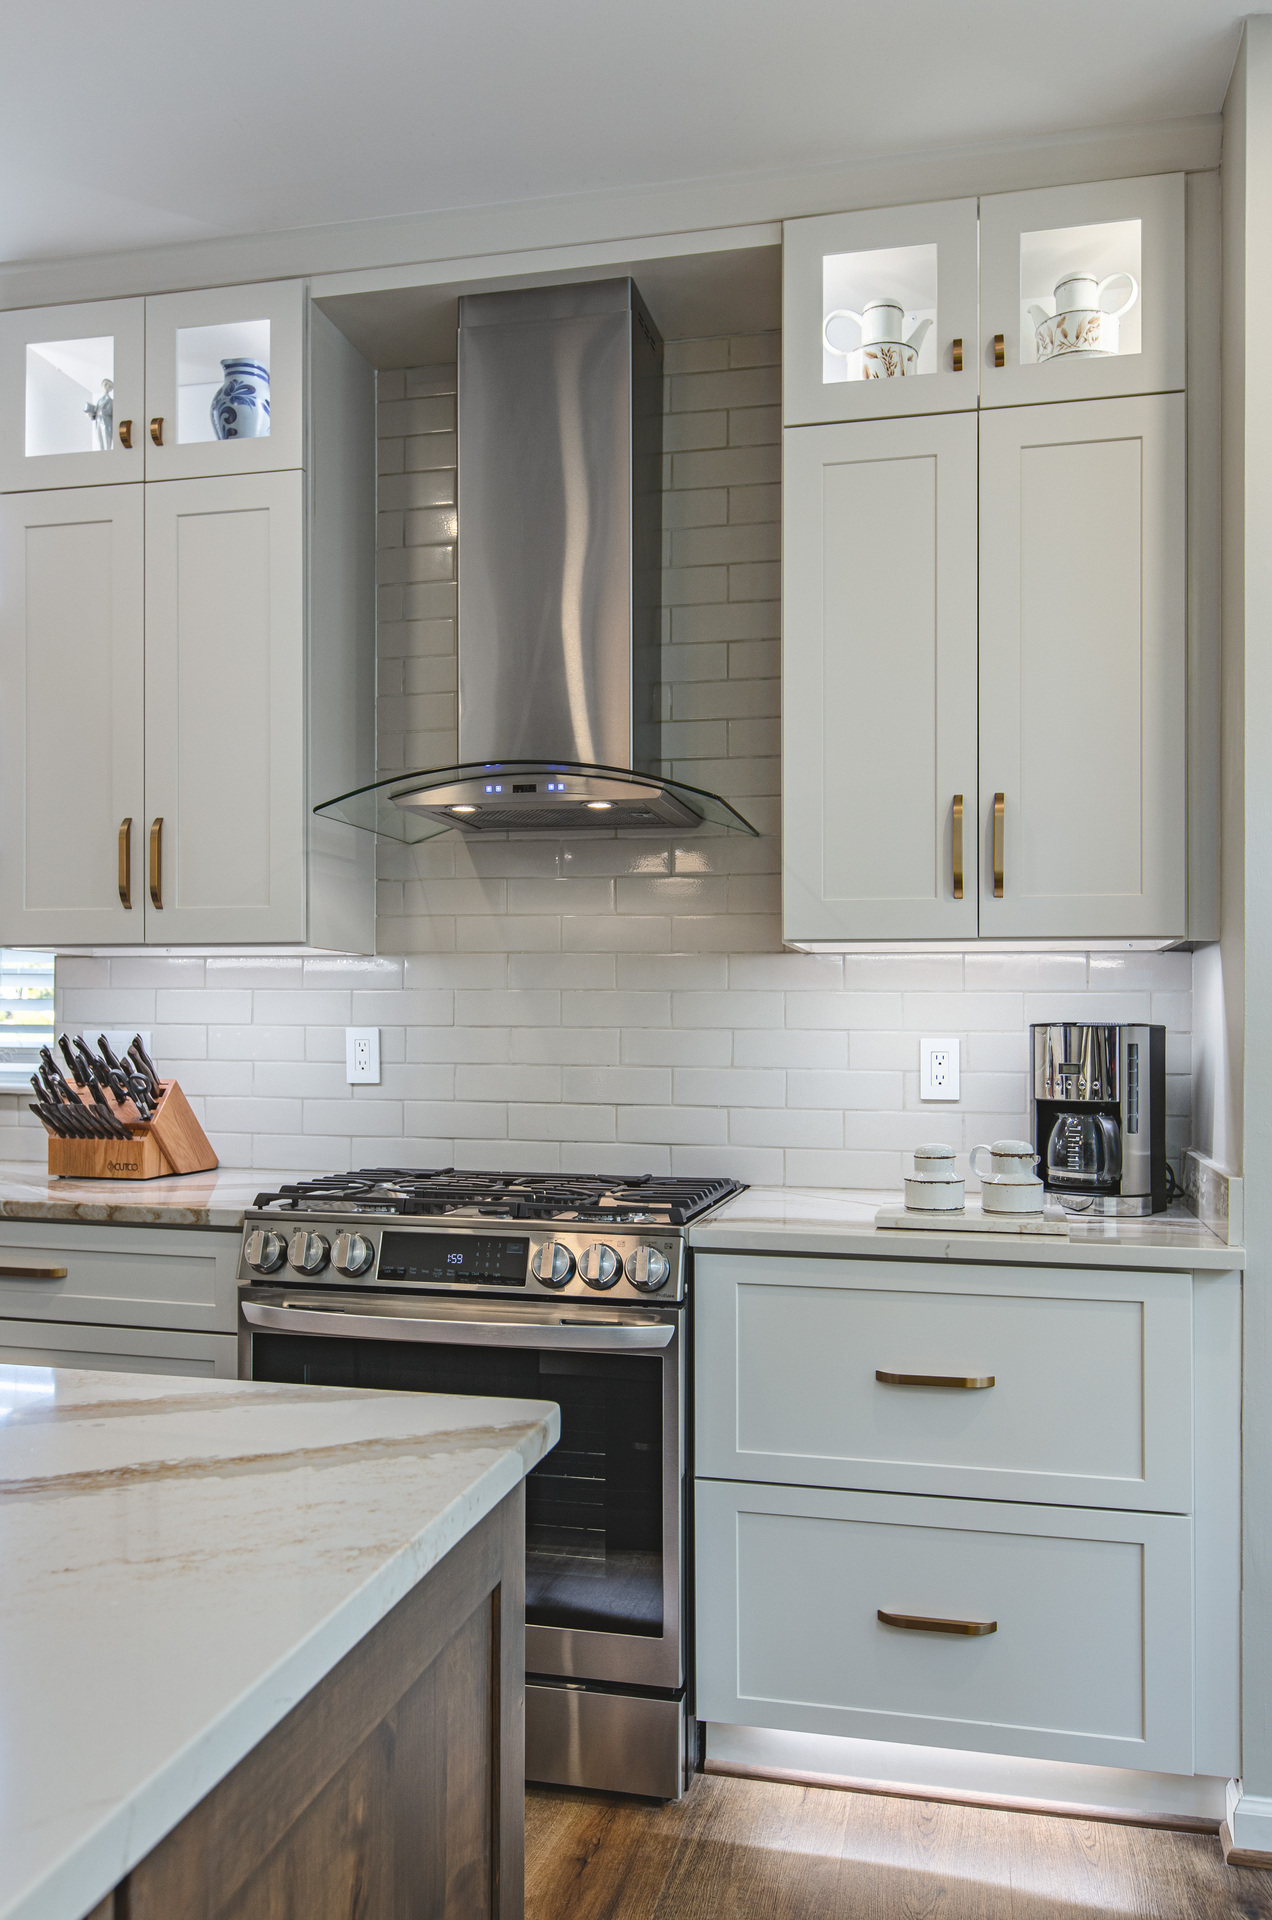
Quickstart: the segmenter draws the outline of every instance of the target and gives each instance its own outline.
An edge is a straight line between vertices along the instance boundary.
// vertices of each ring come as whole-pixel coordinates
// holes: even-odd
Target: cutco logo
[[[125,1173],[138,1171],[140,1160],[129,1161],[114,1160],[108,1160],[107,1165],[108,1173]]]

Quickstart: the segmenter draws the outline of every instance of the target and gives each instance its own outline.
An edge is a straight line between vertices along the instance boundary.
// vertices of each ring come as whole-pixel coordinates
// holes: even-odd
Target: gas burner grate
[[[502,1220],[581,1221],[683,1226],[744,1187],[732,1179],[684,1179],[651,1175],[605,1176],[542,1174],[503,1174],[453,1169],[380,1168],[295,1182],[256,1196],[256,1208],[283,1211],[362,1213],[424,1217],[474,1214]]]

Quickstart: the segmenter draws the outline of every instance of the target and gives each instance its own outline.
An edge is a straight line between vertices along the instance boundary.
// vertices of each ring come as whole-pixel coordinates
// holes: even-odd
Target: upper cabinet
[[[0,313],[0,491],[136,482],[144,479],[144,421],[145,300],[132,299]]]
[[[977,406],[977,202],[964,200],[787,221],[784,230],[784,423],[795,425],[972,409]]]
[[[1185,211],[1183,174],[989,196],[980,201],[980,397],[982,406],[1004,406],[1182,390],[1185,384]]]
[[[146,300],[145,458],[147,479],[175,479],[294,469],[304,464],[304,286],[296,281],[153,297]]]
[[[1178,390],[1184,388],[1184,176],[1171,175],[990,196],[965,200],[798,219],[784,227],[784,424],[789,426]]]
[[[0,314],[0,492],[293,469],[304,465],[305,289],[298,281]]]

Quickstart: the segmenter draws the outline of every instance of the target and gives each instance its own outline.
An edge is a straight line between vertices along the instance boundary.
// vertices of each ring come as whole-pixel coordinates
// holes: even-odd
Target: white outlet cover
[[[381,1079],[380,1028],[350,1028],[345,1028],[346,1040],[346,1079],[348,1084],[379,1083]]]
[[[920,1045],[920,1098],[924,1101],[958,1101],[960,1097],[960,1044],[958,1038],[921,1038]]]

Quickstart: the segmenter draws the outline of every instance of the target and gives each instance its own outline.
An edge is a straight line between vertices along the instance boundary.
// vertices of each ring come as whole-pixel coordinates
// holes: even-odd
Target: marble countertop
[[[245,1211],[262,1191],[275,1190],[283,1183],[312,1177],[312,1171],[220,1168],[209,1172],[142,1181],[72,1179],[50,1176],[40,1163],[0,1162],[0,1218],[93,1223],[143,1224],[240,1230]]]
[[[755,1187],[728,1201],[711,1217],[689,1228],[690,1244],[699,1251],[742,1251],[914,1258],[1028,1264],[1230,1270],[1245,1267],[1245,1251],[1225,1243],[1181,1205],[1146,1220],[1069,1219],[1069,1237],[876,1228],[873,1217],[879,1207],[903,1205],[903,1197],[893,1191]]]
[[[556,1443],[560,1413],[550,1403],[7,1367],[0,1375],[0,1920],[81,1920]]]

